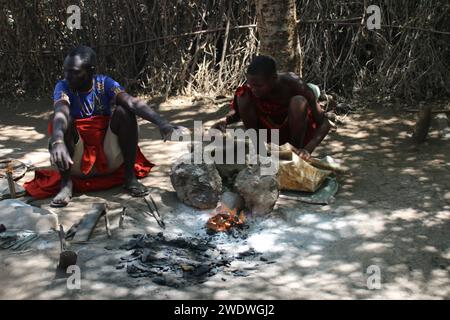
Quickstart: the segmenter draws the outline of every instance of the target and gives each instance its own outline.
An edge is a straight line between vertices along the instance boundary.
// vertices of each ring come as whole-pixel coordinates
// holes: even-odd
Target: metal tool
[[[154,219],[155,217],[155,219],[160,227],[164,229],[165,229],[165,224],[159,212],[155,202],[151,196],[150,194],[146,196],[145,195],[144,199],[151,213],[145,212],[150,215],[151,214]]]
[[[123,207],[122,212],[120,216],[119,223],[119,228],[123,228],[123,225],[124,219],[127,213],[126,210],[127,212],[127,208],[125,207]]]
[[[70,266],[76,264],[77,260],[77,255],[74,251],[68,250],[67,250],[66,246],[65,237],[65,233],[62,225],[60,223],[60,229],[58,233],[60,242],[61,250],[59,261],[58,268],[65,270]]]
[[[109,221],[108,214],[106,211],[104,215],[105,223],[106,231],[108,238],[111,238],[112,235],[110,229],[110,225]]]

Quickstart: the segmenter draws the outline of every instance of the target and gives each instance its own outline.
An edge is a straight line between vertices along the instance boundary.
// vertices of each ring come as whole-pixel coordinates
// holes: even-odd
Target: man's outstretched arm
[[[122,92],[117,95],[116,100],[116,104],[120,105],[133,113],[138,116],[148,121],[153,123],[159,127],[162,137],[165,141],[170,139],[171,134],[176,127],[171,125],[168,121],[164,119],[150,106],[139,98],[132,96],[125,92]]]

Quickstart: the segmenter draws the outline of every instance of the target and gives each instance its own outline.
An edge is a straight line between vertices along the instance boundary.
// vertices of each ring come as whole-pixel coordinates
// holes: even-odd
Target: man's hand
[[[163,139],[165,143],[167,140],[171,140],[172,134],[175,130],[182,130],[183,128],[184,127],[176,126],[175,126],[169,123],[165,123],[159,126],[159,127],[162,139]]]
[[[227,124],[226,118],[222,119],[217,122],[210,127],[213,129],[217,129],[223,132],[225,132]]]
[[[293,149],[292,151],[297,154],[300,158],[306,161],[308,161],[311,157],[311,155],[307,150],[303,149],[291,148]]]
[[[57,166],[60,170],[65,171],[69,170],[71,165],[74,163],[70,156],[70,155],[66,146],[64,142],[57,142],[59,143],[54,143],[50,150],[51,163]]]

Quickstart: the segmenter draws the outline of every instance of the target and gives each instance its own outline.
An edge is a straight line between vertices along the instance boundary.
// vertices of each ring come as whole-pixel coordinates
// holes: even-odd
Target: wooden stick
[[[96,203],[92,205],[92,208],[82,219],[79,226],[77,228],[73,241],[78,242],[85,242],[89,240],[101,216],[105,213],[106,209],[106,203]]]
[[[219,86],[223,85],[222,84],[222,77],[223,67],[225,60],[226,53],[227,49],[229,32],[230,26],[230,19],[227,19],[227,23],[225,33],[224,42],[223,47],[221,60],[220,64],[219,75]]]
[[[16,197],[15,183],[13,177],[13,169],[11,164],[8,164],[6,172],[10,194],[11,199],[15,199]]]

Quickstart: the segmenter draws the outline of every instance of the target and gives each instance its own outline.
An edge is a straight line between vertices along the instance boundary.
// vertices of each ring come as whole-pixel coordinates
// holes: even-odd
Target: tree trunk
[[[272,56],[276,60],[279,71],[290,71],[300,74],[301,70],[300,49],[296,24],[296,7],[295,0],[256,0],[257,20],[258,30],[260,42],[260,54]]]

